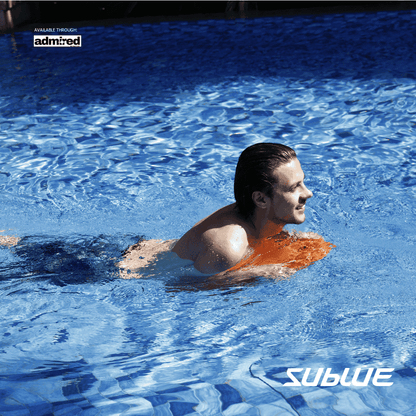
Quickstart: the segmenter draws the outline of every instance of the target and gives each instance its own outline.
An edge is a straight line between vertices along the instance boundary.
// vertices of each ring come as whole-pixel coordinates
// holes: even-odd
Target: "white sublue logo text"
[[[286,370],[288,376],[293,382],[286,382],[283,386],[293,387],[306,386],[326,386],[324,387],[335,386],[339,384],[347,387],[351,385],[356,386],[367,386],[371,378],[373,386],[391,386],[394,382],[384,382],[379,380],[389,379],[392,374],[381,374],[384,373],[390,373],[394,371],[394,368],[381,368],[375,369],[373,368],[363,369],[367,371],[364,381],[357,381],[361,371],[361,368],[356,369],[352,381],[348,382],[346,381],[350,368],[345,368],[342,375],[335,374],[331,374],[332,368],[327,368],[324,373],[325,368],[319,368],[315,376],[311,382],[309,379],[311,368],[306,368],[301,383],[292,373],[303,371],[303,368],[290,368]],[[318,384],[323,373],[324,375],[319,385]],[[372,372],[376,369],[374,376]]]

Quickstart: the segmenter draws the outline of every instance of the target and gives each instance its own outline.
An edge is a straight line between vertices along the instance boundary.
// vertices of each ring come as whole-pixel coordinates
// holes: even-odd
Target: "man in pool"
[[[305,220],[305,208],[307,200],[313,195],[304,182],[305,177],[294,150],[282,144],[268,143],[260,143],[249,147],[242,152],[237,165],[234,184],[234,191],[236,202],[220,209],[196,224],[176,242],[172,240],[164,242],[153,240],[141,242],[127,250],[124,261],[118,265],[122,268],[140,268],[155,260],[158,253],[169,249],[182,259],[192,261],[195,269],[203,274],[218,275],[247,272],[252,274],[268,276],[282,273],[282,269],[291,269],[292,272],[326,256],[333,246],[314,233],[299,233],[292,235],[282,229],[287,224],[302,224]]]
[[[121,278],[140,277],[147,268],[155,266],[159,270],[165,264],[169,267],[179,267],[192,264],[198,272],[216,277],[236,278],[257,276],[276,277],[287,276],[326,256],[334,246],[313,233],[299,233],[291,234],[283,229],[286,224],[302,224],[305,220],[305,208],[307,200],[312,197],[312,193],[304,183],[305,177],[294,150],[282,144],[260,143],[249,147],[242,152],[237,165],[234,184],[234,191],[236,202],[220,209],[199,222],[177,241],[144,240],[130,247],[124,254],[124,260],[118,263]],[[0,245],[12,246],[18,244],[18,237],[0,236]]]

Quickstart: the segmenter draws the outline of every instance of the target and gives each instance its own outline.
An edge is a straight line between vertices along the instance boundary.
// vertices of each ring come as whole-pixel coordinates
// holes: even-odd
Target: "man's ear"
[[[256,191],[252,193],[252,199],[254,203],[257,207],[261,209],[265,209],[267,208],[269,199],[263,192],[259,191]]]

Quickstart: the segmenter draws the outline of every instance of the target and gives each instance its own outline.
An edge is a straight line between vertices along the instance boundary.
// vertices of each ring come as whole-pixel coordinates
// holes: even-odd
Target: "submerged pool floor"
[[[19,238],[18,245],[0,247],[0,415],[273,415],[335,415],[392,416],[416,414],[416,288],[416,160],[415,141],[416,111],[416,69],[414,55],[416,12],[407,11],[335,15],[265,18],[228,21],[178,22],[80,29],[82,48],[33,48],[33,33],[26,32],[0,37],[0,174],[1,234]],[[234,172],[239,153],[251,144],[263,142],[280,142],[295,148],[314,196],[308,204],[305,223],[294,228],[318,233],[337,246],[327,257],[285,281],[252,277],[231,286],[193,275],[191,268],[174,268],[163,259],[141,279],[120,280],[117,262],[126,248],[141,239],[177,239],[196,222],[232,201]],[[288,368],[329,368],[340,376],[345,368],[393,368],[390,386],[285,387]]]
[[[59,388],[46,380],[26,381],[25,388],[4,388],[1,393],[7,398],[3,399],[1,407],[2,414],[41,415],[55,414],[99,415],[171,415],[175,416],[204,414],[225,415],[295,415],[365,415],[374,416],[385,415],[390,416],[414,414],[415,371],[411,369],[402,369],[394,372],[390,380],[394,386],[377,388],[373,386],[349,388],[340,386],[328,387],[282,387],[289,380],[269,375],[275,371],[286,374],[287,367],[273,368],[267,371],[257,362],[246,368],[242,362],[241,368],[234,378],[230,379],[224,384],[211,384],[197,378],[186,379],[169,382],[169,378],[152,388],[145,388],[140,381],[140,372],[128,373],[114,377],[93,373],[78,374],[77,378],[71,378],[70,374],[63,377],[68,383]],[[53,377],[53,369],[41,374],[46,378]],[[79,367],[73,366],[72,371],[79,371]],[[80,362],[78,366],[85,364]]]

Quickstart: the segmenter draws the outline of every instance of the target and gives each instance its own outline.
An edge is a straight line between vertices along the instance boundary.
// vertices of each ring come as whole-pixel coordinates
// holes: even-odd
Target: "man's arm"
[[[281,280],[286,279],[293,275],[296,271],[296,269],[287,268],[279,264],[268,264],[259,266],[244,268],[236,270],[227,270],[223,272],[216,274],[210,278],[217,281],[217,282],[224,281],[235,284],[238,283],[242,283],[248,280],[251,280],[257,277],[262,277],[271,278],[277,280]]]

